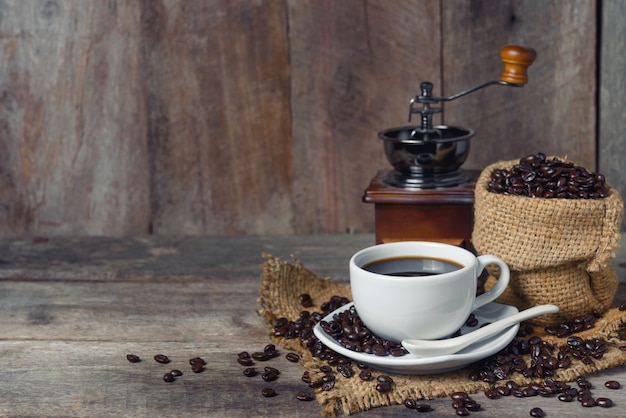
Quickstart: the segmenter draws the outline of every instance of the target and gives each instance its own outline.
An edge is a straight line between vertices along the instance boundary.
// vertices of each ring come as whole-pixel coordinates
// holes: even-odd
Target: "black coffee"
[[[428,276],[446,273],[461,269],[465,266],[450,260],[426,257],[393,257],[374,261],[363,266],[363,269],[374,273],[393,276],[411,277],[422,276]]]

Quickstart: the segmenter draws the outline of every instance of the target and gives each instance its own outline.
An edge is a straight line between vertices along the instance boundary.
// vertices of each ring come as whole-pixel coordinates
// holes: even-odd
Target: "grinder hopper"
[[[414,115],[420,114],[420,124],[388,129],[379,132],[378,136],[383,141],[385,154],[394,169],[378,172],[363,195],[363,202],[375,204],[376,243],[412,240],[438,241],[462,246],[471,249],[470,239],[473,220],[474,188],[479,172],[460,168],[470,152],[470,140],[474,135],[473,129],[443,125],[432,125],[433,115],[442,111],[440,104],[456,99],[491,85],[522,87],[528,82],[527,69],[535,60],[536,52],[532,49],[520,46],[505,46],[499,51],[504,68],[499,80],[489,81],[448,97],[433,96],[433,83],[425,82],[420,83],[420,93],[409,101],[409,124]]]
[[[474,135],[474,131],[468,128],[440,125],[433,126],[432,120],[433,115],[442,111],[442,107],[434,107],[439,103],[451,101],[488,86],[493,85],[516,87],[523,87],[528,81],[526,69],[534,62],[536,55],[534,50],[519,46],[505,46],[500,51],[500,57],[504,64],[504,69],[499,80],[489,81],[448,97],[433,96],[433,83],[424,81],[420,85],[420,93],[409,102],[409,124],[414,114],[420,114],[421,125],[387,129],[379,133],[379,138],[383,140],[385,153],[394,170],[390,172],[386,181],[390,185],[402,188],[419,189],[456,186],[468,182],[471,178],[459,167],[465,162],[470,150],[470,140]]]

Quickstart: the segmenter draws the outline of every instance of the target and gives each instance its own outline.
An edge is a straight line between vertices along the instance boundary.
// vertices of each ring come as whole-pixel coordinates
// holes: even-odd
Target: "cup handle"
[[[491,302],[501,295],[508,286],[510,278],[510,271],[506,263],[495,255],[483,255],[477,257],[477,267],[478,275],[480,275],[487,265],[492,264],[499,266],[500,270],[500,275],[495,285],[488,291],[476,297],[474,304],[474,310],[479,308]]]

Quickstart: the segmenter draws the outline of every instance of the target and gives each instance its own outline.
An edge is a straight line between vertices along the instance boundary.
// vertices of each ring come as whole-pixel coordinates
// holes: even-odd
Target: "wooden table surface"
[[[374,243],[374,235],[319,235],[292,237],[162,238],[42,238],[0,241],[0,361],[3,373],[0,382],[0,416],[152,417],[163,416],[282,416],[289,417],[322,416],[318,403],[295,400],[295,393],[308,388],[301,380],[303,368],[284,359],[285,349],[270,364],[282,371],[278,380],[269,384],[258,378],[245,378],[235,356],[241,351],[259,351],[270,342],[262,322],[256,311],[263,251],[287,260],[292,254],[318,275],[331,277],[338,281],[348,281],[347,261],[354,252]],[[593,395],[610,397],[617,404],[611,409],[583,408],[578,402],[566,403],[550,398],[488,400],[481,393],[474,396],[483,406],[483,411],[472,414],[485,417],[528,416],[531,408],[539,406],[550,416],[626,416],[626,370],[618,368],[587,377],[594,384]],[[416,412],[398,405],[365,411],[358,416],[415,416]],[[449,398],[429,401],[434,411],[418,416],[455,416]],[[626,262],[626,254],[621,250],[615,260],[622,284],[615,303],[626,301],[626,270],[618,265]],[[209,361],[204,372],[194,374],[189,369],[188,360],[198,355]],[[172,383],[164,383],[162,375],[175,367],[185,374]],[[263,398],[259,392],[266,386],[273,386],[279,394],[275,398]],[[602,386],[609,379],[619,380],[625,388],[611,391]],[[172,363],[162,366],[151,358],[158,353],[168,354]],[[128,352],[138,355],[144,360],[133,365],[125,359]]]

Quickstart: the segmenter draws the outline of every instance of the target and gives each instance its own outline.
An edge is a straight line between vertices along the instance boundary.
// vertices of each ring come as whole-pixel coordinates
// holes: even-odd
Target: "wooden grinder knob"
[[[501,48],[500,53],[501,60],[504,64],[504,69],[500,78],[501,81],[513,84],[528,84],[527,68],[536,60],[536,52],[534,49],[521,46],[511,45]]]

